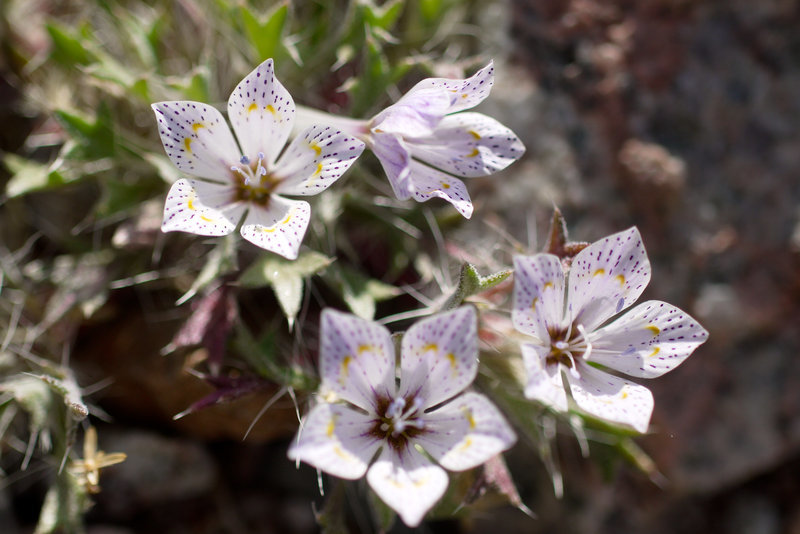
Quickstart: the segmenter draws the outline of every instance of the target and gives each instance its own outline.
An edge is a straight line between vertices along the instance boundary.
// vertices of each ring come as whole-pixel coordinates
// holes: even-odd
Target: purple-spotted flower
[[[307,196],[319,193],[335,182],[363,151],[364,143],[328,126],[313,126],[300,133],[278,159],[291,131],[295,116],[295,107],[292,97],[274,76],[272,59],[267,59],[239,83],[228,100],[227,110],[238,144],[219,110],[202,103],[187,101],[160,102],[152,105],[157,117],[161,139],[168,156],[180,170],[204,180],[181,179],[174,183],[167,196],[162,231],[182,231],[209,236],[230,234],[245,215],[240,234],[253,244],[291,259],[296,258],[310,220],[310,207],[306,201],[287,199],[283,195]]]
[[[709,335],[696,321],[680,309],[661,301],[649,301],[639,304],[611,322],[612,317],[629,308],[643,292],[651,276],[650,265],[638,230],[634,227],[591,244],[576,255],[566,274],[559,258],[550,254],[514,257],[515,279],[512,319],[515,329],[532,337],[520,346],[528,376],[525,395],[560,411],[568,410],[568,394],[563,380],[565,376],[573,400],[582,411],[602,419],[630,426],[640,432],[647,431],[653,407],[653,396],[647,388],[605,372],[605,368],[639,378],[657,377],[680,365]]]
[[[448,479],[445,469],[462,471],[479,465],[513,445],[515,435],[495,406],[483,395],[464,391],[476,377],[478,363],[477,320],[473,307],[463,307],[421,321],[412,326],[402,338],[398,381],[394,345],[389,331],[380,325],[340,312],[324,310],[321,323],[320,363],[321,371],[320,402],[308,414],[289,453],[291,459],[304,462],[339,478],[358,479],[366,474],[368,484],[383,501],[396,512],[407,525],[416,526],[447,489]]]
[[[477,105],[488,96],[494,81],[494,70],[491,62],[471,77],[463,80],[436,78],[423,79],[394,104],[385,109],[368,121],[329,118],[332,123],[365,141],[381,163],[397,198],[404,200],[412,198],[422,203],[436,196],[448,201],[466,218],[471,217],[473,206],[464,183],[458,177],[473,177],[490,175],[503,169],[523,155],[525,147],[512,131],[494,119],[480,113],[464,111]],[[321,120],[313,113],[314,120]]]

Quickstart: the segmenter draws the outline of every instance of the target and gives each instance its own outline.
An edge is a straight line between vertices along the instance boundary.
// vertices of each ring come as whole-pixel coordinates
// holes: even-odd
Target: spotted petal
[[[274,75],[273,60],[269,58],[251,72],[239,83],[228,100],[228,115],[244,153],[250,160],[255,161],[260,153],[264,153],[268,168],[272,167],[280,151],[286,143],[294,121],[295,105],[291,96]]]
[[[425,515],[443,495],[448,485],[448,477],[443,469],[433,464],[410,446],[399,453],[387,447],[383,451],[378,459],[367,471],[367,481],[376,494],[391,508],[396,511],[406,525],[412,527],[419,525]]]
[[[479,113],[466,112],[444,117],[434,132],[430,136],[405,139],[414,157],[452,174],[467,177],[490,175],[504,169],[524,154],[525,147],[511,130],[494,119]]]
[[[374,423],[368,416],[342,405],[322,403],[314,407],[306,417],[296,440],[289,448],[288,455],[290,459],[304,462],[337,477],[348,479],[357,479],[363,476],[372,458],[382,442],[368,434]]]
[[[654,378],[669,371],[681,363],[701,344],[707,339],[708,333],[690,316],[675,306],[660,301],[648,301],[638,305],[610,324],[598,330],[591,335],[592,349],[590,360],[632,376],[647,378]]]
[[[546,358],[550,351],[549,347],[524,343],[521,347],[524,365],[527,373],[527,380],[524,394],[527,398],[536,400],[557,411],[567,411],[568,407],[567,393],[564,387],[560,365],[546,365]]]
[[[276,189],[276,193],[292,195],[314,195],[326,189],[342,175],[362,153],[365,147],[364,143],[331,127],[318,125],[305,130],[302,134],[296,137],[277,163],[274,175],[282,181]]]
[[[180,179],[172,185],[165,202],[164,217],[161,228],[163,232],[182,231],[207,236],[218,236],[230,234],[235,228],[244,211],[243,207],[237,204],[229,204],[232,193],[230,188],[215,184],[184,179]]]
[[[400,395],[408,398],[415,396],[420,397],[424,408],[433,406],[453,397],[467,387],[476,377],[478,362],[477,321],[475,310],[470,306],[464,306],[452,311],[436,315],[416,323],[404,334],[402,341]]]
[[[390,335],[387,329],[377,324],[354,316],[329,309],[322,311],[320,350],[320,370],[322,378],[321,389],[331,391],[343,399],[371,413],[376,413],[378,396],[384,399],[394,398],[395,390],[395,354]]]
[[[547,330],[560,329],[563,325],[564,294],[565,282],[563,270],[559,257],[549,254],[537,254],[533,256],[514,256],[514,263],[514,302],[512,312],[512,320],[516,329],[537,339],[543,344],[550,344],[550,334]]]
[[[647,431],[654,404],[652,393],[645,387],[604,372],[584,364],[579,366],[579,379],[571,373],[566,373],[572,396],[579,407],[586,412],[599,418],[629,426],[642,433]]]
[[[372,122],[372,133],[376,135],[388,133],[405,136],[424,136],[431,133],[451,107],[451,95],[447,92],[438,87],[419,88],[415,87],[395,103],[376,115]]]
[[[409,179],[411,158],[410,153],[400,137],[394,134],[375,134],[373,138],[371,149],[380,162],[385,172],[396,197],[401,200],[406,200],[411,197],[412,186]]]
[[[463,182],[457,178],[421,163],[412,160],[409,165],[410,172],[409,177],[412,195],[417,202],[424,202],[435,197],[441,198],[452,204],[465,218],[469,219],[473,211],[473,206],[468,192]]]
[[[651,273],[650,265],[638,229],[633,227],[625,231],[614,234],[590,245],[579,253],[574,259],[569,275],[569,292],[568,309],[573,320],[583,325],[587,331],[591,331],[612,316],[627,308],[637,300],[649,282]]]
[[[160,136],[165,150],[171,161],[182,171],[192,175],[228,182],[230,173],[230,166],[238,161],[240,157],[239,149],[221,113],[215,108],[198,102],[184,101],[168,101],[152,104],[158,123]]]
[[[450,94],[450,104],[447,110],[448,114],[472,108],[481,102],[488,96],[494,81],[493,61],[486,66],[481,69],[471,77],[463,80],[438,78],[431,78],[423,80],[413,87],[409,94],[419,91],[434,89],[443,89]]]
[[[476,393],[468,392],[425,416],[425,431],[414,439],[447,470],[460,471],[472,468],[484,463],[492,457],[511,447],[516,440],[515,434],[500,412],[485,396]]]
[[[306,202],[286,199],[274,194],[270,197],[267,208],[250,204],[250,210],[241,229],[241,234],[245,239],[262,248],[276,253],[289,259],[296,259],[303,238],[307,229],[310,218],[310,205]]]

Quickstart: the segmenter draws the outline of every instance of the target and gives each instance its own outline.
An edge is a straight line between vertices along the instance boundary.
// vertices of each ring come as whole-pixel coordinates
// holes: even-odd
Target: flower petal
[[[547,365],[546,358],[550,351],[549,347],[525,343],[521,347],[524,365],[527,373],[527,381],[524,394],[527,398],[536,400],[557,411],[566,412],[568,408],[567,394],[563,384],[562,373],[559,365]]]
[[[659,301],[648,301],[638,305],[610,324],[594,332],[590,337],[592,348],[589,360],[635,377],[652,378],[662,375],[680,364],[701,344],[707,339],[709,333],[690,316],[675,306]]]
[[[424,136],[430,134],[449,111],[452,98],[450,94],[438,87],[417,88],[426,81],[422,81],[394,104],[388,107],[373,118],[371,131],[373,135],[388,134],[394,134],[404,136]]]
[[[512,320],[516,330],[535,337],[543,344],[549,345],[550,339],[549,329],[558,329],[562,327],[564,312],[564,301],[565,279],[561,261],[554,255],[541,253],[533,256],[523,256],[519,255],[514,257],[514,302],[512,312]]]
[[[342,175],[362,153],[365,147],[364,143],[331,127],[318,125],[310,128],[294,139],[276,165],[276,169],[273,174],[282,181],[275,189],[276,193],[292,195],[314,195],[326,189]]]
[[[650,264],[637,227],[633,227],[625,231],[614,234],[590,245],[584,249],[574,258],[569,275],[569,288],[568,309],[572,319],[585,327],[587,331],[591,331],[609,318],[630,306],[641,294],[649,282],[651,273]]]
[[[291,131],[295,112],[295,104],[290,94],[274,76],[273,59],[267,59],[241,81],[230,96],[228,103],[228,115],[245,156],[255,161],[261,152],[265,155],[268,171],[272,168],[278,154],[285,144]]]
[[[374,422],[366,415],[343,405],[320,403],[314,407],[306,417],[296,439],[289,448],[288,455],[290,459],[304,462],[330,474],[345,479],[357,479],[363,476],[373,456],[382,442],[369,434]]]
[[[380,162],[397,198],[404,201],[411,197],[411,184],[409,179],[411,158],[408,150],[399,136],[392,134],[378,134],[373,136],[371,149]]]
[[[609,374],[594,368],[584,363],[578,366],[579,378],[571,373],[566,373],[573,399],[582,410],[601,419],[630,426],[642,433],[647,431],[654,404],[652,393],[645,387]]]
[[[443,495],[448,485],[448,477],[443,469],[431,463],[410,446],[399,454],[391,449],[385,448],[378,459],[367,471],[367,480],[370,486],[386,505],[395,510],[406,525],[412,527],[419,525],[425,515]]]
[[[182,171],[196,176],[228,182],[230,178],[230,166],[239,161],[240,151],[221,113],[215,108],[198,102],[184,101],[168,101],[152,104],[159,126],[160,137],[165,150],[172,162]]]
[[[270,197],[267,209],[251,203],[249,212],[240,231],[244,238],[257,246],[276,253],[291,260],[296,259],[301,244],[310,220],[310,205],[306,202],[286,199],[274,194]]]
[[[478,361],[477,320],[475,310],[470,306],[463,306],[452,311],[435,315],[414,324],[403,336],[401,355],[401,375],[399,391],[401,396],[408,398],[415,396],[421,399],[423,409],[436,405],[457,395],[473,381],[477,373]]]
[[[446,113],[453,113],[474,107],[487,97],[493,85],[494,79],[493,61],[475,73],[472,77],[462,80],[438,78],[431,78],[423,80],[416,85],[409,91],[409,95],[415,92],[436,88],[446,90],[450,96],[450,104]]]
[[[371,413],[375,413],[378,399],[394,399],[395,387],[395,354],[389,331],[376,323],[330,309],[326,309],[322,311],[321,324],[320,357],[320,371],[322,379],[321,389],[333,392],[343,399]]]
[[[464,112],[444,117],[432,134],[425,137],[409,138],[405,140],[414,158],[421,160],[435,167],[460,176],[471,177],[490,175],[505,168],[523,155],[525,147],[512,131],[494,119],[480,113]]]
[[[468,392],[425,416],[425,430],[414,439],[447,470],[460,471],[472,468],[484,463],[492,457],[511,447],[516,440],[516,435],[500,412],[489,399],[477,393]]]
[[[441,198],[452,204],[465,218],[469,219],[473,211],[473,205],[464,183],[459,179],[419,162],[412,160],[409,165],[410,174],[409,179],[411,187],[411,193],[416,201],[423,202],[435,197]]]
[[[180,179],[172,185],[166,199],[164,211],[164,217],[161,228],[163,232],[182,231],[207,236],[218,236],[230,234],[235,228],[244,211],[244,207],[237,204],[229,204],[232,194],[229,187],[203,182],[184,179]]]

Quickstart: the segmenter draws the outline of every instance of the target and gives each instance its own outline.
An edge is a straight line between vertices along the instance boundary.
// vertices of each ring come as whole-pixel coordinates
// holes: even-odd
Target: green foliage
[[[244,287],[253,287],[270,286],[274,291],[291,330],[300,308],[302,300],[304,279],[316,274],[326,268],[334,260],[319,253],[311,251],[300,254],[296,260],[290,260],[271,254],[264,254],[250,266],[239,278],[239,283]]]

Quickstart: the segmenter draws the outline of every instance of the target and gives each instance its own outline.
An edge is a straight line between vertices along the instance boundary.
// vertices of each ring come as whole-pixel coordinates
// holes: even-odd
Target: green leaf
[[[50,165],[46,165],[12,154],[5,154],[2,161],[12,175],[6,186],[6,194],[9,198],[23,195],[33,191],[57,187],[72,181],[73,177],[64,174]]]
[[[110,110],[105,104],[101,104],[94,119],[64,110],[55,110],[56,118],[70,136],[77,142],[81,149],[73,155],[82,159],[93,160],[115,156],[115,138]]]
[[[81,533],[85,531],[83,525],[83,515],[90,505],[85,487],[79,483],[78,478],[67,470],[63,470],[47,493],[41,510],[39,520],[34,534]]]
[[[328,278],[340,291],[343,299],[353,313],[365,319],[370,320],[374,318],[376,303],[399,295],[401,291],[396,287],[368,277],[361,273],[351,268],[339,265],[335,265],[330,271]]]
[[[480,275],[474,266],[466,262],[462,267],[458,285],[455,291],[443,306],[443,310],[453,309],[459,306],[469,297],[473,295],[487,290],[502,282],[510,276],[512,272],[511,270],[503,270],[485,277]]]
[[[44,25],[52,41],[52,45],[51,56],[53,60],[66,66],[71,67],[77,64],[86,65],[92,62],[94,58],[81,41],[80,37],[70,29],[63,26],[54,21],[52,21]]]
[[[193,69],[193,74],[186,78],[181,78],[180,81],[170,82],[170,87],[179,90],[187,100],[191,100],[201,102],[206,102],[210,101],[208,80],[209,78],[209,71],[207,67],[203,66],[199,66]]]
[[[257,287],[268,286],[272,287],[289,324],[291,331],[296,316],[300,309],[303,290],[303,279],[318,273],[328,266],[334,259],[314,251],[302,253],[296,260],[289,260],[273,254],[264,255],[254,262],[241,276],[239,280],[240,284],[245,287]]]
[[[45,383],[60,396],[63,398],[65,404],[76,421],[80,421],[88,417],[89,411],[82,399],[79,386],[70,372],[62,378],[46,375],[32,375]]]
[[[370,3],[364,3],[363,5],[365,20],[370,26],[379,28],[387,32],[394,26],[403,10],[405,3],[401,0],[392,0],[381,6],[377,6]]]
[[[245,31],[251,44],[258,54],[258,60],[261,61],[275,57],[278,52],[288,12],[288,3],[284,2],[265,17],[260,18],[253,14],[248,6],[244,5],[240,6],[240,13]]]
[[[152,193],[154,193],[152,185],[148,184],[143,181],[139,181],[132,183],[128,183],[113,177],[109,177],[102,181],[103,195],[96,209],[98,215],[104,217],[134,208],[138,208],[145,199]]]

